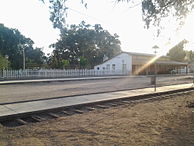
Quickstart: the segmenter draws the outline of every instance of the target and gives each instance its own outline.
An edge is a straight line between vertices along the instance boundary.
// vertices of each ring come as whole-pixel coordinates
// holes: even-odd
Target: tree
[[[42,48],[35,48],[35,49],[31,47],[27,49],[26,50],[26,67],[29,68],[35,68],[39,67],[38,68],[43,66],[45,60],[45,56],[42,50]]]
[[[142,3],[143,20],[145,21],[146,25],[146,26],[148,29],[151,23],[156,26],[160,25],[161,19],[166,17],[170,14],[178,19],[181,19],[185,17],[188,13],[192,11],[194,2],[193,0],[143,0]]]
[[[85,57],[81,56],[79,62],[80,64],[80,68],[85,68],[87,66],[88,62],[88,61]]]
[[[59,56],[58,51],[54,50],[53,50],[52,54],[48,57],[48,62],[47,60],[48,67],[54,69],[59,68],[63,68],[64,67],[63,64],[63,60],[65,59],[63,59]],[[66,60],[69,62],[69,61],[67,58]],[[51,45],[54,46],[54,45],[55,44]]]
[[[187,63],[194,62],[194,53],[191,49],[190,51],[185,51],[186,55],[185,57],[185,61],[189,62]]]
[[[159,25],[161,20],[166,17],[170,14],[171,14],[177,18],[178,19],[184,18],[187,14],[193,10],[194,6],[194,1],[192,0],[142,0],[137,3],[134,6],[135,0],[114,0],[117,2],[126,2],[133,7],[138,5],[141,4],[142,8],[142,17],[145,22],[146,29],[147,28],[149,28],[151,24],[157,26]],[[59,28],[59,29],[63,28],[63,27],[65,23],[65,19],[68,9],[69,8],[65,5],[67,0],[49,0],[50,4],[51,4],[50,9],[50,19],[53,23],[54,28]],[[87,7],[87,2],[83,1],[85,0],[80,0],[82,4],[86,7]],[[42,0],[43,2],[46,0]]]
[[[70,64],[68,60],[63,59],[62,62],[64,70],[65,69],[69,67],[69,63]]]
[[[21,35],[20,35],[19,31],[18,31],[15,29],[10,29],[6,27],[2,24],[0,24],[0,52],[4,57],[5,55],[9,56],[9,59],[11,63],[11,67],[14,68],[21,67],[22,65],[20,67],[20,62],[22,62],[22,58],[20,54],[21,54],[21,51],[19,47],[18,46]]]
[[[184,44],[188,42],[185,40],[182,41],[172,48],[171,48],[167,54],[170,58],[171,60],[180,61],[185,61],[186,52],[182,49],[184,49]]]
[[[10,63],[10,67],[13,69],[21,69],[23,64],[23,54],[25,51],[26,57],[26,59],[27,63],[32,62],[40,65],[44,62],[42,60],[44,56],[44,54],[40,48],[38,48],[34,49],[33,46],[34,42],[29,38],[27,38],[20,33],[17,29],[8,28],[6,27],[2,24],[0,24],[0,53],[4,56],[8,56]]]
[[[102,63],[102,59],[105,54],[109,58],[117,54],[121,51],[120,46],[120,42],[118,39],[118,35],[114,34],[115,35],[111,35],[108,31],[103,29],[99,24],[94,25],[96,26],[91,26],[87,24],[84,23],[86,22],[82,22],[78,25],[71,25],[69,28],[65,28],[61,31],[60,38],[56,43],[51,45],[54,49],[54,50],[50,58],[50,63],[51,67],[62,68],[62,60],[64,59],[69,61],[71,67],[75,68],[79,68],[79,65],[82,65],[82,67],[86,67],[91,68],[95,65],[101,63]]]
[[[0,54],[0,70],[7,69],[8,69],[9,63],[8,59],[4,57]]]

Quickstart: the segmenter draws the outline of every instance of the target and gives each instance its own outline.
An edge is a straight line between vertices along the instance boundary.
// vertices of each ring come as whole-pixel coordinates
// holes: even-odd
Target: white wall
[[[94,67],[95,70],[104,71],[124,71],[123,68],[124,65],[122,64],[126,64],[126,69],[124,70],[131,73],[132,71],[132,56],[128,55],[130,54],[124,53],[122,53],[109,60],[104,62],[104,63],[101,64]],[[113,64],[115,64],[115,68],[114,70]]]

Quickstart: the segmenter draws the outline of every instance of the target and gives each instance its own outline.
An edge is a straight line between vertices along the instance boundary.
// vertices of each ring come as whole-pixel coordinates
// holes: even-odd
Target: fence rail
[[[97,71],[93,69],[87,70],[83,69],[83,70],[72,69],[70,70],[1,70],[0,73],[0,79],[25,79],[42,78],[54,78],[71,77],[78,77],[95,76],[101,76],[118,75],[126,75],[130,73],[131,72],[125,71],[126,72],[120,71]]]

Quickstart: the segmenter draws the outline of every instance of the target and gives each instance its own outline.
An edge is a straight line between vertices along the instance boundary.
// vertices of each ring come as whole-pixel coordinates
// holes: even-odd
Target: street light
[[[154,62],[154,91],[156,91],[156,78],[157,72],[156,59]],[[157,49],[158,49],[160,48],[156,45],[152,47],[154,50],[155,58],[157,53]]]

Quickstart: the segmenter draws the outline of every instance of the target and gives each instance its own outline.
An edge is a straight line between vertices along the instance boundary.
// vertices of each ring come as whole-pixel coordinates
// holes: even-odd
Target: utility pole
[[[156,59],[154,62],[154,90],[156,93],[156,78],[157,72]],[[158,49],[160,48],[156,45],[154,46],[153,47],[155,56],[156,58],[157,53],[157,49]]]
[[[25,49],[23,47],[23,70],[25,70],[25,65],[26,67],[25,62]]]
[[[18,47],[23,51],[21,51],[23,58],[22,56],[23,60],[23,69],[24,71],[26,67],[25,54],[25,48],[23,44],[22,45],[20,39],[19,42]]]

